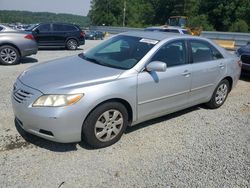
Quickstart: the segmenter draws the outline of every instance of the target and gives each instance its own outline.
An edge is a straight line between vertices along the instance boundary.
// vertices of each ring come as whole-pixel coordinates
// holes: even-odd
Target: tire
[[[230,89],[230,85],[228,80],[225,79],[221,81],[216,88],[212,96],[212,97],[208,103],[206,103],[206,106],[212,109],[214,109],[218,108],[223,105],[226,100]]]
[[[78,46],[78,44],[76,40],[74,39],[69,39],[66,44],[66,48],[69,50],[76,50]]]
[[[18,64],[20,60],[20,56],[19,51],[14,47],[9,45],[5,45],[0,47],[0,63],[4,65],[13,65]]]
[[[115,143],[120,139],[126,128],[128,124],[128,113],[126,108],[121,103],[115,102],[108,102],[99,106],[92,111],[88,116],[83,124],[82,133],[82,137],[85,142],[89,145],[94,148],[101,148],[109,146]],[[114,118],[113,120],[111,119]]]

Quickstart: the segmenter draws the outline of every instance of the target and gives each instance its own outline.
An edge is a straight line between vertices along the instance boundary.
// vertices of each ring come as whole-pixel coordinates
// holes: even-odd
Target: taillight
[[[24,38],[32,40],[34,40],[34,36],[31,34],[29,34],[24,37]]]
[[[81,38],[82,37],[86,36],[85,35],[85,34],[82,30],[80,33]]]

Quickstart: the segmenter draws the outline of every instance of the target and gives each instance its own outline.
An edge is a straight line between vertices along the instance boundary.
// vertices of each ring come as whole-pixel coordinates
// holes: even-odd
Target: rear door
[[[55,45],[61,46],[65,44],[66,36],[67,33],[66,28],[64,24],[58,24],[54,23],[52,27],[53,33],[53,37]]]
[[[190,102],[194,103],[198,103],[203,102],[209,99],[218,83],[222,78],[226,71],[226,64],[225,60],[222,55],[216,48],[206,41],[196,39],[198,40],[189,40],[189,47],[191,56],[192,68],[192,73],[191,71],[192,76],[191,89],[190,98]]]

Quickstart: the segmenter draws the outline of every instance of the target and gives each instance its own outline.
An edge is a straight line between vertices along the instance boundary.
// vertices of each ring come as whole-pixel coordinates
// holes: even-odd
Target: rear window
[[[0,31],[3,30],[3,27],[0,26]]]
[[[77,28],[75,26],[71,25],[57,24],[53,24],[53,30],[56,31],[77,31]]]

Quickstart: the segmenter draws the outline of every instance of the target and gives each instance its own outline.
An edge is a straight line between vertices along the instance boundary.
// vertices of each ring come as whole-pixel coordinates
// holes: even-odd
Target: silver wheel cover
[[[68,48],[72,50],[76,49],[77,47],[77,42],[74,40],[69,40],[67,43]]]
[[[112,140],[117,137],[118,134],[120,133],[123,126],[123,117],[120,111],[113,109],[106,111],[102,114],[101,114],[96,123],[94,128],[95,130],[95,135],[98,140],[102,142],[106,142]]]
[[[222,104],[225,100],[228,92],[228,88],[226,84],[224,83],[222,84],[221,84],[218,88],[216,92],[215,99],[216,104],[218,105]]]

